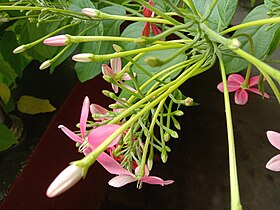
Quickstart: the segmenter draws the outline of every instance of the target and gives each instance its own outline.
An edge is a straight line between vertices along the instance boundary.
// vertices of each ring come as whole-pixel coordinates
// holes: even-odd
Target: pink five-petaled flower
[[[150,34],[150,28],[152,28],[154,35],[157,35],[161,33],[161,30],[156,26],[155,25],[148,22],[146,22],[142,31],[142,35],[148,37]],[[144,7],[143,11],[143,15],[146,17],[154,17],[154,12],[153,12],[149,9],[145,7]],[[147,2],[152,6],[154,7],[154,3],[151,1]]]
[[[51,37],[44,40],[43,42],[45,45],[52,46],[63,46],[67,45],[69,40],[68,39],[65,35],[59,35],[57,36]]]
[[[248,99],[248,95],[247,90],[251,92],[253,92],[257,94],[262,95],[260,91],[256,88],[254,88],[252,87],[258,84],[259,76],[255,76],[251,78],[250,79],[248,83],[249,88],[245,88],[243,87],[244,79],[241,75],[237,74],[231,74],[228,78],[227,82],[228,88],[228,92],[235,92],[235,103],[239,105],[244,105],[247,103]],[[220,82],[217,87],[219,91],[224,92],[223,82]],[[266,93],[264,93],[264,97],[269,98],[269,95]]]
[[[280,133],[273,131],[267,131],[267,137],[270,143],[276,148],[280,150]],[[273,171],[279,172],[280,170],[280,153],[269,160],[266,165],[266,168]]]
[[[120,72],[122,68],[121,59],[119,58],[115,58],[113,59],[110,60],[111,69],[108,65],[104,64],[102,66],[102,71],[103,75],[109,76],[110,77],[116,81],[117,81],[116,75]],[[122,80],[131,80],[131,77],[126,73],[124,73],[121,79]],[[118,82],[128,89],[134,92],[135,92],[135,90],[123,82],[121,81]],[[114,84],[112,84],[112,88],[116,94],[117,92],[118,94],[118,86]]]
[[[82,108],[80,120],[80,128],[81,136],[78,135],[73,132],[66,127],[62,125],[58,127],[70,138],[74,141],[80,144],[80,146],[79,150],[85,154],[86,155],[87,155],[100,145],[101,143],[117,130],[120,126],[121,125],[113,124],[108,124],[95,128],[86,136],[86,125],[89,111],[90,103],[89,98],[85,97]],[[108,161],[108,157],[112,158],[104,152],[98,156],[97,160],[107,171],[111,173],[111,169]],[[108,147],[108,148],[112,148],[117,144],[121,137],[121,135],[114,139],[114,140]]]
[[[171,184],[175,181],[171,180],[164,180],[159,177],[153,176],[149,176],[149,171],[147,166],[145,164],[145,173],[144,177],[138,178],[137,179],[137,175],[139,172],[140,165],[135,170],[135,175],[127,170],[125,174],[121,170],[117,176],[111,179],[108,183],[111,186],[119,188],[129,183],[137,181],[139,182],[139,188],[141,188],[141,183],[143,182],[148,184],[161,185],[163,185],[162,186]]]
[[[51,184],[48,188],[46,192],[46,195],[50,198],[57,196],[61,194],[69,189],[77,183],[82,177],[82,169],[79,167],[75,165],[71,164],[60,173]]]

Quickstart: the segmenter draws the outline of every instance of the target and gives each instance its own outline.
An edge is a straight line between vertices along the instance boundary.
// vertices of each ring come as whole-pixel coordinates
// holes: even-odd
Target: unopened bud
[[[185,100],[185,105],[188,106],[192,106],[193,104],[193,98],[187,97]]]
[[[51,198],[61,194],[73,186],[82,178],[83,174],[82,168],[81,168],[78,166],[74,165],[70,165],[61,172],[55,179],[48,188],[46,194],[47,196]]]
[[[52,65],[52,62],[49,60],[48,60],[44,62],[40,65],[39,69],[42,70],[46,69]]]
[[[155,57],[149,57],[145,59],[145,61],[149,66],[153,67],[157,67],[162,65],[163,63],[161,60]]]
[[[113,44],[113,47],[116,52],[118,52],[118,53],[123,51],[123,47],[122,49],[119,45],[115,44]]]
[[[234,50],[239,49],[241,45],[241,44],[237,38],[233,38],[232,40],[231,38],[229,45],[228,43],[228,48]]]
[[[95,18],[95,17],[99,17],[100,13],[100,11],[92,8],[84,8],[83,10],[82,8],[82,13],[86,14],[87,16]]]
[[[13,50],[13,53],[16,54],[23,52],[26,50],[25,45],[22,45],[18,47]]]
[[[163,163],[166,163],[168,158],[168,156],[166,150],[162,150],[161,155],[161,159]]]
[[[163,135],[164,139],[164,141],[167,142],[170,140],[170,134],[168,133],[164,133],[164,137]]]
[[[9,19],[7,18],[0,18],[0,22],[9,22]]]
[[[72,60],[79,62],[92,62],[94,59],[94,54],[88,53],[80,53],[82,54],[77,54],[72,57]]]
[[[184,112],[180,110],[176,110],[174,113],[173,111],[174,115],[179,116],[185,115],[184,114]]]

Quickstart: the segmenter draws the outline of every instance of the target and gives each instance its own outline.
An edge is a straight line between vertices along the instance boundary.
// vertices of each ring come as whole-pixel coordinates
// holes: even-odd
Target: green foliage
[[[113,36],[120,36],[120,26],[123,21],[117,20],[104,20],[99,22],[92,22],[95,26],[86,33],[86,35],[96,36],[100,35]],[[101,67],[104,62],[82,63],[78,62],[75,66],[75,69],[77,73],[79,80],[83,82],[93,78],[98,75],[101,71]],[[113,42],[88,42],[90,43],[85,43],[81,45],[81,52],[87,52],[100,55],[114,52],[112,45],[116,43]],[[112,6],[101,9],[102,13],[103,12],[116,15],[125,15],[125,10],[120,7]]]
[[[238,0],[218,0],[212,12],[209,17],[208,16],[207,22],[212,29],[216,31],[221,31],[226,28],[230,24],[235,12],[237,6]],[[197,0],[192,2],[194,3],[194,4],[199,13],[204,17],[204,15],[208,14],[213,2],[213,0]]]
[[[247,34],[253,39],[254,43],[254,56],[261,59],[267,55],[272,53],[275,49],[275,44],[279,43],[279,24],[275,25],[267,30],[269,26],[265,25],[254,26],[250,27],[241,29],[236,31],[233,36],[243,34]],[[242,58],[238,58],[230,56],[223,56],[227,73],[228,74],[238,72],[246,68],[248,64],[248,62]],[[264,5],[260,5],[251,11],[246,17],[242,23],[258,20],[270,17],[267,14],[268,10]],[[242,49],[249,52],[250,45],[248,39],[245,37],[237,37],[241,43]]]
[[[13,145],[18,143],[18,142],[14,135],[13,134],[4,124],[0,123],[0,151],[1,151],[5,150],[9,148]]]
[[[122,37],[126,37],[137,38],[142,36],[142,31],[145,23],[141,22],[136,22],[127,26],[124,31],[123,31],[121,35]],[[140,47],[135,44],[136,43],[130,42],[120,42],[119,44],[124,50],[128,50],[137,49],[135,48]]]

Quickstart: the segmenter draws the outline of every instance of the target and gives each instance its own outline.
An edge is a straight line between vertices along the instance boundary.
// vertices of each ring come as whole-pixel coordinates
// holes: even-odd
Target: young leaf
[[[35,114],[42,113],[51,112],[56,110],[56,108],[51,105],[48,99],[41,99],[30,96],[22,96],[19,100],[17,106],[18,110],[24,113],[29,114]]]
[[[9,148],[13,145],[18,143],[18,142],[14,135],[13,134],[4,124],[0,123],[0,152],[5,150]]]
[[[0,97],[5,104],[7,104],[10,98],[11,94],[9,87],[5,84],[0,82]]]

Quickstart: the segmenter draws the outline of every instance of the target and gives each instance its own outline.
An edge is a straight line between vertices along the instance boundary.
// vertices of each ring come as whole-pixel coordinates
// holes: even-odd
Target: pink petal
[[[103,115],[107,114],[108,110],[101,106],[97,104],[91,104],[90,107],[91,114],[103,114]]]
[[[150,23],[148,22],[146,22],[142,31],[142,36],[146,36],[149,37],[150,33]]]
[[[87,121],[88,117],[90,102],[88,97],[86,96],[83,102],[83,103],[80,119],[80,129],[83,140],[85,138],[86,126]]]
[[[162,33],[162,32],[158,27],[152,24],[151,25],[154,35],[157,35]]]
[[[104,64],[102,66],[102,71],[103,75],[106,75],[114,78],[114,72],[108,65]]]
[[[149,176],[147,177],[142,177],[140,180],[145,183],[156,185],[162,185],[162,186],[171,184],[175,181],[171,180],[168,180],[164,181],[164,180],[158,177],[154,176]]]
[[[97,160],[104,168],[106,170],[110,173],[112,174],[119,175],[123,175],[125,174],[131,176],[135,176],[132,173],[122,167],[122,165],[115,160],[115,159],[104,152],[98,156]]]
[[[112,88],[115,93],[118,93],[118,86],[114,84],[111,84]]]
[[[256,88],[251,88],[247,89],[247,90],[262,96],[262,93]],[[269,95],[266,93],[264,93],[264,97],[267,98],[269,98]]]
[[[96,17],[97,15],[96,11],[98,10],[91,8],[84,8],[83,10],[82,8],[82,13],[83,13],[90,17]]]
[[[114,73],[119,73],[121,70],[122,69],[121,58],[114,58],[110,60],[111,67]]]
[[[250,87],[254,86],[258,84],[259,76],[254,76],[250,78],[249,81],[249,87]]]
[[[143,11],[143,15],[146,17],[151,17],[152,13],[153,12],[149,9],[145,7],[144,7]],[[154,3],[151,1],[147,2],[152,6],[154,7]]]
[[[273,131],[268,131],[266,132],[267,136],[267,137],[270,143],[275,147],[280,150],[280,133]]]
[[[59,125],[58,128],[60,128],[68,137],[74,141],[79,143],[82,144],[84,142],[82,138],[77,135],[66,127],[62,125]]]
[[[124,73],[122,79],[123,80],[131,80],[131,77],[128,75],[130,74]],[[137,73],[134,73],[134,77],[136,74]]]
[[[240,84],[237,83],[232,81],[228,81],[227,83],[228,87],[228,92],[233,92],[239,89],[240,89]],[[224,92],[223,82],[222,82],[217,85],[217,89],[221,92]]]
[[[114,124],[105,124],[107,125],[103,125],[92,130],[88,136],[88,141],[90,145],[94,148],[98,147],[98,146],[112,134],[120,127],[120,125]],[[120,138],[121,138],[121,133],[108,147],[108,148],[112,147],[117,144]]]
[[[279,172],[280,170],[280,154],[278,155],[277,155],[272,158],[267,162],[266,167],[268,169],[272,171],[274,171]]]
[[[111,179],[108,183],[111,187],[112,186],[118,188],[123,186],[127,184],[138,180],[134,177],[129,175],[120,175],[118,176],[117,176]]]
[[[228,77],[228,81],[231,82],[235,82],[241,85],[242,84],[244,83],[244,79],[241,75],[237,74],[232,74]]]
[[[122,85],[128,89],[133,92],[136,92],[136,90],[125,83],[124,82],[120,82]]]
[[[67,45],[68,38],[64,35],[60,35],[52,37],[51,37],[44,40],[43,42],[45,45],[52,46],[63,46]]]
[[[235,92],[235,103],[239,105],[243,105],[247,103],[248,99],[248,93],[245,91],[247,90],[239,89]]]

